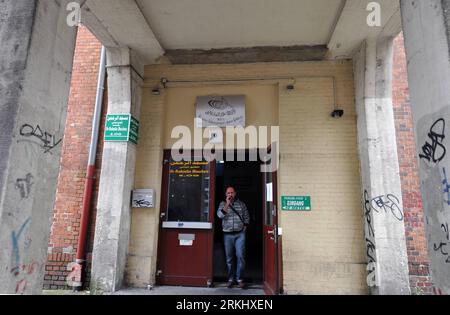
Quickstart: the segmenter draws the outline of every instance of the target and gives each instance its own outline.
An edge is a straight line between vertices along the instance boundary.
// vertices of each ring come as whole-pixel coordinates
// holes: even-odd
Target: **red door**
[[[276,171],[271,173],[263,173],[264,183],[264,204],[263,240],[264,244],[264,289],[266,294],[274,295],[280,293],[281,281],[281,248],[280,239],[278,231],[277,197],[277,175]]]
[[[207,286],[212,284],[213,276],[212,258],[213,246],[214,193],[215,163],[198,160],[175,162],[171,157],[170,151],[166,151],[164,155],[164,165],[163,172],[161,205],[156,282],[160,285]],[[193,157],[201,157],[200,153],[193,152]]]

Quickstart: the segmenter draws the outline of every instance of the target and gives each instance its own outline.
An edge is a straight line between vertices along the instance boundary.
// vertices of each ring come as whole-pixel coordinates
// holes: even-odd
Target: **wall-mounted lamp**
[[[152,94],[156,96],[159,95],[160,95],[160,88],[158,87],[156,87],[152,89]]]
[[[161,82],[160,80],[162,87],[163,85],[163,87],[165,90],[167,83],[170,81],[166,78],[161,78]]]
[[[344,114],[344,110],[338,109],[337,109],[335,110],[331,113],[331,116],[334,118],[341,118]]]

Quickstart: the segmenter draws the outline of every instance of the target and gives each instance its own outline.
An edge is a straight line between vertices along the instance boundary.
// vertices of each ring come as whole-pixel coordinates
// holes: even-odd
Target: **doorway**
[[[230,160],[226,161],[205,161],[200,152],[192,151],[191,160],[177,162],[172,159],[170,150],[165,150],[164,155],[164,162],[161,195],[161,204],[156,281],[157,285],[196,286],[210,286],[214,283],[227,282],[227,272],[223,240],[222,222],[217,216],[217,209],[224,196],[228,184],[234,186],[237,192],[237,198],[246,203],[250,216],[250,225],[247,230],[246,247],[246,266],[243,279],[251,286],[262,285],[267,294],[279,294],[281,271],[280,256],[281,244],[277,226],[277,188],[276,173],[261,173],[261,161],[250,161],[248,149],[246,153],[247,157],[241,161]]]
[[[263,283],[263,240],[262,236],[263,230],[263,201],[261,197],[263,193],[262,178],[260,170],[260,162],[256,161],[246,161],[238,162],[219,161],[216,163],[215,192],[215,207],[216,211],[223,200],[227,186],[232,185],[236,190],[237,194],[237,198],[245,203],[249,211],[250,219],[250,224],[247,231],[246,246],[246,266],[244,276],[244,281],[251,285],[259,285]],[[222,222],[215,213],[214,228],[214,248],[213,252],[214,282],[216,283],[227,282],[227,271],[223,239]]]

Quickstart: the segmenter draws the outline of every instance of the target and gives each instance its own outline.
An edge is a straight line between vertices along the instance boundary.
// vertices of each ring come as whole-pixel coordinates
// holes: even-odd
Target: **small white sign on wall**
[[[266,201],[269,202],[273,202],[273,183],[267,183],[266,186]]]
[[[202,127],[208,127],[212,126],[223,127],[232,126],[236,127],[238,126],[245,127],[245,95],[238,95],[222,96],[214,95],[212,96],[201,96],[197,97],[196,110],[196,118],[198,118]]]

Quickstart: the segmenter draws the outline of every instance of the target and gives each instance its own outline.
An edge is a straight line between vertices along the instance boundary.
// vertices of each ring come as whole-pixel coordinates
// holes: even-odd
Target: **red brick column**
[[[95,103],[101,49],[101,45],[95,37],[84,27],[79,27],[74,59],[72,78],[64,138],[61,157],[61,166],[58,180],[52,227],[48,248],[48,259],[44,281],[44,289],[67,289],[66,278],[69,273],[67,269],[68,264],[75,261],[80,224],[85,179]],[[89,268],[92,250],[93,234],[95,230],[95,209],[101,165],[101,155],[103,142],[100,136],[97,154],[96,174],[97,178],[93,194],[91,217],[91,223],[89,230],[88,243],[86,247]],[[107,92],[102,103],[106,104]],[[106,113],[105,107],[102,114]]]
[[[423,211],[415,143],[411,108],[409,94],[406,59],[404,46],[403,35],[401,34],[395,39],[394,46],[393,79],[393,100],[400,171],[404,212],[404,219],[409,266],[410,282],[412,294],[432,294],[433,292],[430,274],[425,221],[425,216]]]

